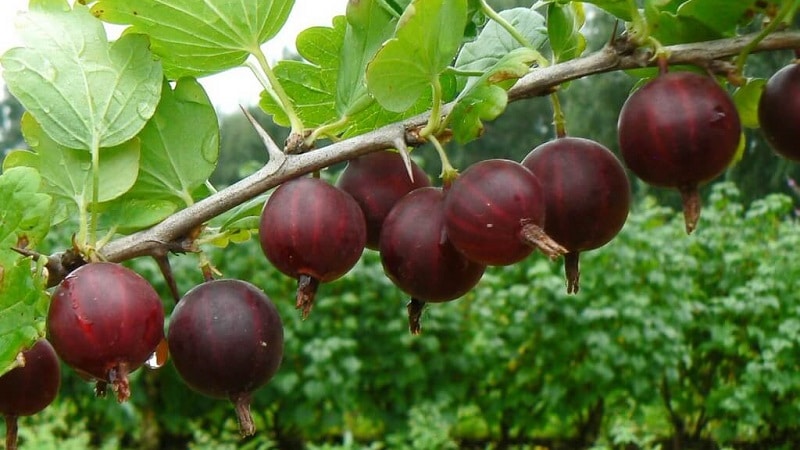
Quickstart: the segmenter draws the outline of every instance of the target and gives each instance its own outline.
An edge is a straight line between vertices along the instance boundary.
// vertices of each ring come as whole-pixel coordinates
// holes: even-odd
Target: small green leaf
[[[495,119],[506,109],[508,99],[506,91],[499,86],[488,84],[480,84],[471,90],[469,94],[460,100],[453,109],[451,126],[456,140],[461,144],[476,139],[481,135],[483,128],[483,122]]]
[[[733,99],[738,111],[742,125],[749,128],[759,128],[758,106],[764,86],[767,80],[762,78],[748,79],[745,84],[737,89],[733,94]]]
[[[580,31],[584,24],[585,19],[581,4],[571,2],[565,5],[561,5],[557,3],[552,3],[548,5],[547,14],[547,30],[551,47],[555,61],[560,62],[576,58],[582,54],[586,47],[586,40]]]
[[[396,24],[396,19],[385,7],[381,6],[377,0],[364,0],[357,2],[348,2],[346,15],[347,23],[343,45],[340,50],[340,58],[341,62],[337,79],[336,108],[340,117],[353,115],[369,104],[372,100],[367,91],[365,76],[365,69],[383,43],[393,35]]]
[[[0,375],[13,368],[16,355],[24,348],[29,346],[38,338],[44,335],[46,313],[49,299],[44,289],[44,280],[39,270],[33,271],[30,258],[23,257],[11,250],[11,247],[27,244],[31,249],[46,236],[50,223],[51,198],[47,195],[40,193],[41,179],[35,169],[24,167],[7,169],[0,177],[0,202],[3,206],[0,216]]]
[[[102,147],[112,147],[129,140],[139,132],[154,111],[160,91],[162,74],[160,65],[153,60],[146,37],[139,35],[124,36],[112,44],[108,44],[103,24],[91,15],[86,7],[77,3],[72,11],[63,0],[33,1],[29,11],[20,14],[17,25],[19,34],[25,46],[11,49],[0,58],[8,88],[43,127],[54,141],[65,147],[86,150]]]
[[[25,165],[37,169],[45,181],[46,191],[62,201],[66,201],[81,210],[91,202],[92,165],[90,153],[83,150],[67,148],[58,144],[48,136],[32,115],[24,113],[21,124],[24,137],[33,150],[30,154],[16,154],[7,165],[16,164]],[[132,139],[118,146],[102,149],[99,163],[100,179],[99,190],[101,202],[108,201],[120,196],[129,190],[136,180],[139,166],[140,147],[138,139]]]
[[[131,233],[155,225],[178,210],[179,202],[172,200],[153,198],[142,198],[136,197],[136,193],[132,192],[108,203],[102,203],[97,207],[100,214],[100,229],[109,230],[113,229],[120,233]]]
[[[435,83],[441,73],[452,63],[461,44],[464,30],[467,20],[467,0],[415,0],[405,10],[398,23],[395,37],[386,42],[368,66],[366,78],[368,90],[385,109],[396,112],[407,111]]]
[[[592,4],[600,8],[624,21],[628,22],[632,21],[632,12],[629,6],[629,0],[584,0],[584,2]]]
[[[339,109],[346,109],[348,121],[339,131],[343,137],[353,136],[425,111],[430,104],[430,94],[423,95],[413,107],[401,113],[387,111],[369,97],[359,97],[355,90],[351,94],[357,97],[339,99],[338,78],[342,73],[341,64],[347,59],[343,56],[351,51],[344,46],[348,24],[343,16],[338,16],[333,19],[333,27],[314,27],[304,31],[298,36],[298,50],[305,61],[281,61],[272,69],[292,101],[296,112],[307,126],[316,127],[335,122],[341,118]],[[259,106],[272,117],[278,125],[289,126],[289,120],[283,110],[265,90],[261,95]],[[346,92],[341,95],[351,95]],[[352,68],[353,73],[358,71]]]
[[[505,55],[523,46],[515,39],[501,26],[492,20],[484,28],[475,41],[465,44],[456,59],[455,67],[461,71],[476,72],[485,72],[496,66],[500,60]],[[544,17],[540,14],[528,8],[515,8],[498,13],[525,37],[534,49],[542,47],[547,40],[547,30]]]
[[[205,183],[216,167],[219,150],[219,132],[217,115],[214,108],[201,85],[194,78],[182,78],[176,83],[173,91],[166,81],[162,89],[162,96],[154,115],[138,136],[141,141],[141,153],[140,172],[131,193],[134,197],[168,199],[175,203],[188,205],[193,203],[191,195],[196,188]]]
[[[722,37],[721,34],[697,20],[695,17],[680,15],[668,8],[674,4],[660,5],[657,1],[651,0],[646,3],[644,10],[647,22],[652,36],[657,39],[664,45],[670,45],[684,43],[710,40]]]
[[[528,72],[530,65],[538,56],[536,52],[526,47],[520,47],[507,54],[482,76],[470,81],[469,87],[458,96],[456,105],[448,119],[456,140],[463,143],[478,138],[483,130],[483,121],[496,119],[505,109],[507,104],[507,97],[506,88],[510,86],[510,82],[523,76]]]
[[[127,0],[101,0],[92,7],[92,13],[104,21],[117,24],[132,25],[125,33],[146,33],[150,38],[152,51],[160,57],[166,74],[171,79],[193,76],[198,77],[218,72],[241,65],[251,53],[257,52],[259,46],[277,34],[285,23],[294,4],[294,0],[246,0],[240,1],[218,0],[141,0],[134,2]]]
[[[273,71],[292,102],[296,113],[307,127],[316,127],[338,119],[335,103],[337,76],[343,39],[345,34],[346,22],[344,16],[336,16],[333,20],[333,27],[312,27],[301,32],[297,38],[297,50],[307,62],[284,60],[275,65]],[[289,120],[282,108],[269,93],[263,90],[259,104],[265,112],[272,115],[275,123],[289,127]]]
[[[692,18],[718,33],[721,36],[731,36],[735,34],[737,26],[742,20],[749,9],[755,5],[756,0],[739,0],[735,1],[725,0],[688,0],[682,4],[678,9],[678,15],[683,17]]]

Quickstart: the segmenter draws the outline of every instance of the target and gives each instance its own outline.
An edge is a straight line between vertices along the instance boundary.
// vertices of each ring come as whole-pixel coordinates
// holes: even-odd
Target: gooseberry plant
[[[229,245],[258,236],[272,238],[270,223],[260,220],[265,192],[285,182],[370,153],[391,150],[399,153],[411,175],[410,149],[427,145],[440,155],[442,196],[458,183],[459,171],[448,162],[445,142],[480,140],[485,123],[502,115],[509,102],[550,94],[558,136],[567,136],[557,93],[572,80],[604,72],[652,67],[681,69],[690,66],[734,100],[744,126],[759,127],[758,117],[770,117],[757,106],[764,81],[747,78],[746,63],[752,52],[800,48],[800,32],[790,30],[800,0],[593,0],[589,1],[543,0],[531,6],[495,11],[486,0],[351,0],[329,26],[312,27],[298,34],[296,45],[300,59],[269,62],[261,47],[281,30],[294,6],[294,0],[197,1],[185,0],[30,0],[28,8],[17,15],[17,30],[23,45],[3,53],[0,62],[8,89],[27,109],[21,127],[29,149],[13,150],[4,157],[0,186],[3,205],[0,239],[0,376],[19,365],[18,353],[45,335],[51,290],[71,272],[86,263],[115,263],[146,256],[155,257],[179,299],[169,267],[169,253],[196,253],[209,282],[214,276],[213,263],[202,256],[204,245]],[[215,168],[219,151],[219,129],[215,110],[198,79],[244,65],[263,86],[257,105],[292,132],[280,146],[248,115],[270,159],[259,171],[219,191],[208,180]],[[588,54],[581,30],[588,15],[612,15],[620,25],[604,48]],[[43,255],[39,250],[50,228],[67,227],[74,237],[57,252]],[[336,245],[337,236],[321,225],[306,246]],[[660,142],[650,143],[662,153],[691,165],[693,156]],[[541,190],[547,179],[521,166],[517,169]],[[120,38],[109,40],[106,23],[126,27]],[[548,240],[546,212],[541,207],[540,239]],[[550,257],[585,248],[563,248],[554,241]],[[288,206],[303,210],[315,200],[299,198]],[[451,223],[469,223],[470,217],[449,217]],[[636,71],[636,76],[656,76],[657,70]],[[697,134],[707,133],[701,123],[688,131]],[[576,274],[569,290],[578,291]],[[627,192],[620,195],[627,209]]]

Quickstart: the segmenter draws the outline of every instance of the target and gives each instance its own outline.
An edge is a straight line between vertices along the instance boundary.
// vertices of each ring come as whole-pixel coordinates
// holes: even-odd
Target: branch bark
[[[153,227],[109,242],[100,251],[106,260],[118,262],[146,255],[156,255],[167,250],[189,250],[184,239],[205,222],[247,201],[292,178],[372,152],[395,147],[399,140],[411,147],[424,143],[414,132],[427,123],[430,112],[312,151],[296,155],[288,155],[279,162],[271,161],[258,171],[223,190],[171,216]],[[535,69],[518,81],[508,93],[510,102],[548,94],[561,83],[601,73],[656,65],[650,52],[632,48],[626,41],[619,41],[587,56],[548,67]],[[721,60],[738,54],[756,35],[752,34],[728,39],[668,46],[669,64],[691,64],[715,70],[720,66]],[[787,31],[770,34],[753,51],[769,51],[800,48],[800,31]],[[448,115],[454,104],[447,104],[441,112]]]

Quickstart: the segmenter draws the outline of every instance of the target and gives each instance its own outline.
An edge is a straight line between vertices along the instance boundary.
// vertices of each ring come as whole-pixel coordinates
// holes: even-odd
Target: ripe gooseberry
[[[337,181],[337,187],[350,194],[360,206],[365,217],[367,234],[366,247],[372,249],[378,249],[380,234],[383,222],[386,216],[398,200],[415,189],[430,186],[429,176],[415,163],[410,160],[410,172],[408,171],[401,155],[394,151],[378,151],[350,160]]]
[[[234,403],[242,436],[254,434],[255,428],[250,412],[251,393],[268,382],[278,370],[282,359],[284,342],[282,321],[275,306],[263,292],[252,284],[240,280],[226,279],[205,282],[193,288],[178,302],[171,315],[167,342],[176,370],[189,387],[209,397],[229,399]]]
[[[490,159],[473,164],[454,180],[446,193],[444,203],[445,225],[448,238],[459,251],[472,261],[485,265],[509,265],[526,258],[536,246],[553,259],[567,251],[543,231],[546,211],[544,191],[539,181],[531,171],[515,161],[499,159]]]
[[[662,68],[662,73],[632,94],[623,105],[618,122],[619,144],[624,161],[628,168],[644,181],[652,185],[677,189],[682,195],[686,230],[689,234],[695,229],[700,213],[700,202],[698,187],[722,173],[732,161],[741,139],[741,126],[736,107],[726,91],[711,77],[689,72],[676,72],[666,73]]]
[[[17,419],[21,416],[30,416],[43,410],[56,398],[60,384],[60,364],[56,354],[50,343],[44,339],[39,339],[33,346],[21,352],[21,366],[15,367],[0,377],[0,414],[4,415],[6,426],[6,449],[13,450],[17,448]]]
[[[595,141],[576,137],[562,137],[541,145],[531,151],[521,163],[533,172],[539,179],[545,192],[546,213],[545,232],[569,251],[565,255],[565,268],[568,293],[576,293],[579,289],[579,252],[595,249],[606,244],[621,230],[628,216],[630,205],[630,184],[623,166],[610,150]]]
[[[759,124],[766,139],[774,150],[781,156],[794,161],[800,161],[800,112],[800,64],[794,63],[784,67],[771,76],[765,85],[759,101],[758,110]]]
[[[80,267],[66,276],[54,291],[47,317],[47,327],[48,337],[59,357],[68,365],[85,377],[96,380],[96,391],[99,396],[105,395],[106,385],[110,383],[120,402],[127,400],[130,395],[128,374],[138,368],[148,360],[164,337],[164,313],[161,299],[151,285],[134,271],[117,264],[106,262],[94,262]]]
[[[353,198],[345,192],[318,178],[301,177],[285,182],[274,191],[266,202],[260,219],[259,230],[260,243],[267,258],[279,271],[298,280],[297,299],[297,308],[301,310],[304,318],[308,315],[312,307],[318,284],[335,280],[347,273],[356,263],[364,250],[366,239],[366,227],[363,213]]]
[[[408,306],[410,331],[414,334],[420,333],[419,316],[424,302],[445,302],[459,298],[475,286],[484,274],[485,266],[469,260],[456,250],[450,242],[444,228],[443,193],[440,188],[424,187],[407,194],[392,209],[386,218],[381,236],[379,250],[384,271],[396,286],[413,298]]]

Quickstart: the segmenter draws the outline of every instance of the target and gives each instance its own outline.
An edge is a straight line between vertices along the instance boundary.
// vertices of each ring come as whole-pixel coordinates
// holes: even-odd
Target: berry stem
[[[255,45],[250,51],[258,63],[258,67],[249,63],[248,66],[253,72],[264,87],[267,92],[271,94],[287,115],[291,125],[291,134],[302,136],[304,135],[304,125],[294,109],[292,102],[272,70],[264,54],[259,45]],[[257,69],[261,69],[260,73]]]
[[[423,301],[412,297],[406,306],[408,315],[409,328],[411,335],[419,335],[421,332],[421,316],[426,303]]]
[[[427,123],[419,132],[420,137],[425,138],[432,137],[441,131],[442,121],[443,91],[441,83],[438,76],[432,80],[432,103],[431,112]]]
[[[301,274],[298,278],[298,284],[296,302],[296,309],[301,310],[303,319],[307,318],[311,311],[319,284],[319,280],[316,278],[309,275]]]
[[[18,417],[15,415],[5,415],[6,435],[6,450],[17,450],[18,430]]]
[[[686,233],[691,234],[695,229],[699,220],[701,208],[701,200],[697,186],[687,186],[679,189],[682,199]]]
[[[442,166],[442,171],[440,175],[443,181],[443,185],[446,189],[458,175],[458,171],[452,166],[443,147],[439,141],[435,136],[431,135],[429,139],[439,155]]]
[[[579,280],[580,276],[579,261],[579,252],[569,252],[564,255],[564,261],[566,280],[568,294],[576,294],[579,289]]]
[[[553,109],[553,123],[555,127],[556,135],[559,139],[567,136],[566,125],[566,119],[558,96],[557,92],[553,92],[550,96],[551,101]]]
[[[740,75],[743,73],[745,63],[749,55],[758,45],[763,39],[777,29],[780,25],[791,21],[800,6],[800,1],[795,0],[785,2],[774,18],[770,22],[770,23],[759,32],[741,51],[737,56],[736,61],[736,73]]]
[[[127,363],[122,362],[108,371],[108,379],[117,395],[117,399],[120,404],[128,400],[130,396],[130,386],[128,376],[129,371]]]
[[[559,244],[545,233],[543,229],[537,225],[529,221],[522,224],[520,235],[522,241],[531,246],[537,248],[547,255],[550,259],[554,259],[568,252],[568,250]]]
[[[252,436],[255,432],[255,424],[250,409],[251,397],[249,393],[244,393],[232,397],[232,401],[234,404],[239,426],[240,435],[243,437]]]

